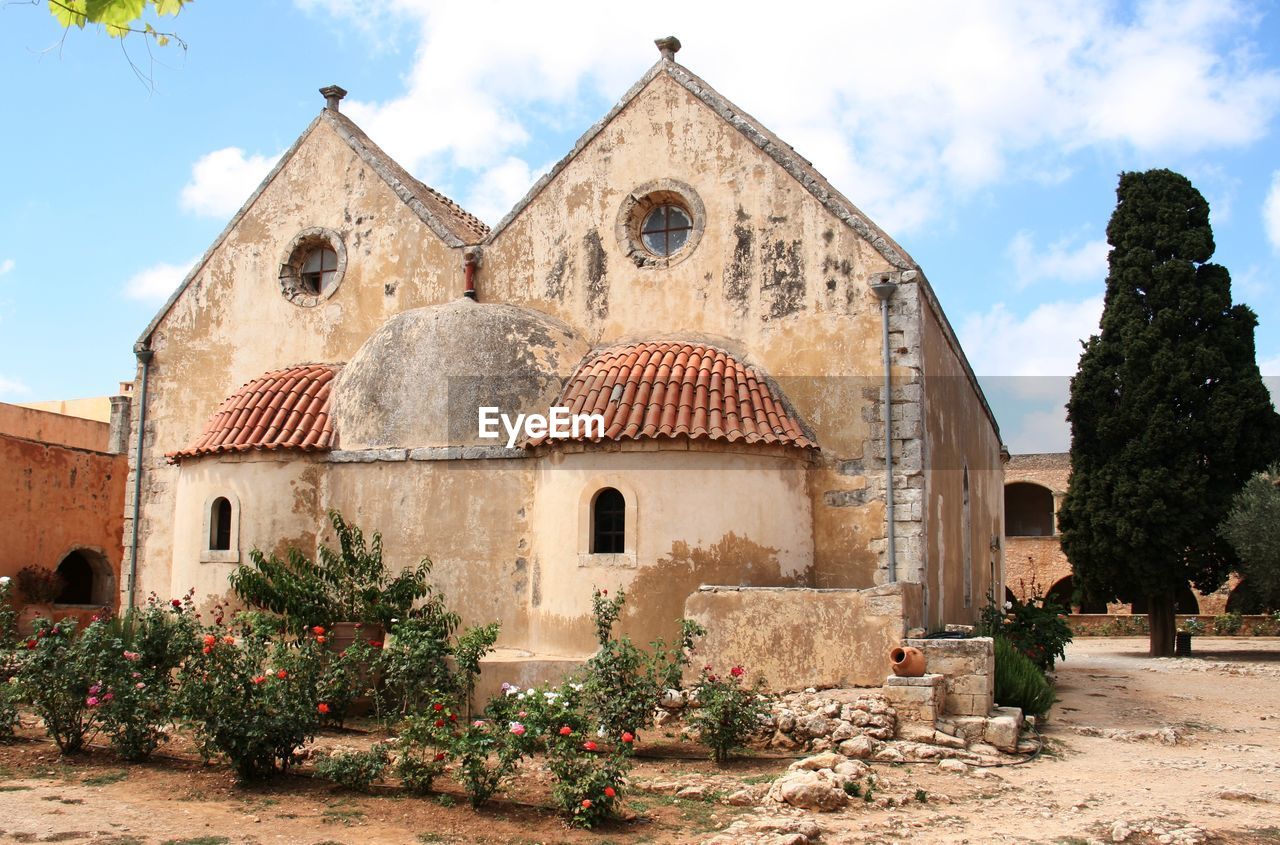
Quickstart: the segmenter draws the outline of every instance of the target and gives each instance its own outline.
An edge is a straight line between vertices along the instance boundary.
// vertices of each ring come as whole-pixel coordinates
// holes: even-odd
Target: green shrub
[[[999,636],[994,638],[995,652],[995,698],[1000,705],[1021,708],[1025,714],[1038,716],[1047,713],[1054,700],[1053,688],[1039,667],[1006,638]]]
[[[98,666],[93,641],[87,643],[83,637],[75,637],[75,620],[63,620],[57,623],[42,618],[35,620],[33,636],[26,642],[27,652],[18,673],[22,691],[44,723],[46,732],[64,753],[77,751],[97,732],[99,725],[97,706],[100,699],[90,689]]]
[[[439,710],[434,709],[420,714],[411,715],[400,723],[399,734],[394,742],[396,753],[395,772],[407,789],[419,794],[429,793],[436,778],[445,771],[448,761],[447,746],[450,733],[448,726],[457,722],[457,714],[441,704]]]
[[[390,763],[390,757],[386,744],[376,743],[365,751],[342,750],[327,755],[316,761],[315,768],[318,775],[339,785],[356,791],[368,791],[373,782],[379,779]]]
[[[608,736],[619,736],[625,732],[635,735],[651,726],[663,689],[679,685],[683,668],[689,663],[687,655],[696,638],[706,633],[701,626],[689,620],[681,620],[681,639],[671,647],[661,640],[651,643],[651,652],[646,653],[625,636],[614,638],[613,629],[625,602],[625,593],[621,592],[613,599],[609,599],[606,591],[595,590],[593,594],[593,613],[600,649],[585,664],[582,676],[585,705]]]
[[[427,597],[429,606],[434,602],[432,587],[427,582],[432,563],[425,558],[415,567],[392,576],[384,563],[381,534],[377,533],[367,543],[361,529],[347,523],[335,509],[328,514],[340,544],[337,551],[321,544],[313,561],[296,548],[289,548],[284,559],[254,549],[250,553],[251,563],[238,567],[229,578],[235,595],[251,606],[282,615],[293,633],[300,635],[310,626],[318,624],[327,626],[335,622],[357,622],[389,625],[392,619],[408,617],[415,602]]]
[[[1235,636],[1239,634],[1243,626],[1243,619],[1241,613],[1233,611],[1219,615],[1214,619],[1213,624],[1214,634],[1221,636]]]
[[[319,645],[312,639],[304,639],[292,646],[279,642],[273,644],[253,633],[238,639],[204,633],[201,651],[185,663],[180,674],[180,710],[185,720],[194,728],[197,747],[206,760],[219,753],[227,757],[241,782],[258,779],[290,766],[298,749],[316,733],[323,712],[317,693],[320,672]]]
[[[497,623],[470,628],[457,637],[453,636],[458,623],[457,615],[437,608],[423,614],[400,621],[394,626],[392,639],[380,652],[377,668],[383,683],[378,695],[379,711],[387,720],[422,711],[428,704],[446,702],[465,712],[469,712],[469,699],[479,672],[480,659],[492,649],[501,629]]]
[[[718,764],[724,764],[732,751],[745,746],[749,739],[760,731],[763,719],[769,715],[768,701],[762,696],[759,683],[755,688],[746,687],[741,683],[745,673],[741,666],[730,668],[727,678],[712,674],[712,667],[708,665],[703,668],[695,690],[698,704],[689,717],[689,722],[700,731],[700,741],[711,749],[713,760]]]
[[[1074,638],[1065,617],[1067,611],[1050,598],[1041,595],[1033,584],[1032,594],[1026,602],[1016,599],[1006,602],[1002,608],[995,604],[993,594],[989,593],[987,607],[983,610],[978,630],[981,635],[1006,638],[1043,670],[1052,670],[1056,660],[1065,658],[1065,645]]]
[[[0,580],[0,657],[5,657],[16,647],[18,633],[16,624],[17,614],[12,602],[13,583],[9,576],[2,576]]]

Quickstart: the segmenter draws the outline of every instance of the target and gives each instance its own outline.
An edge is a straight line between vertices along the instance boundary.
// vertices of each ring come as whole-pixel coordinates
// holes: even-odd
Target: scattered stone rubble
[[[1143,842],[1153,839],[1161,845],[1199,845],[1207,840],[1207,834],[1202,829],[1192,826],[1180,826],[1176,823],[1164,822],[1159,820],[1129,821],[1121,819],[1114,822],[1109,831],[1109,841],[1115,843],[1127,842],[1136,834]]]

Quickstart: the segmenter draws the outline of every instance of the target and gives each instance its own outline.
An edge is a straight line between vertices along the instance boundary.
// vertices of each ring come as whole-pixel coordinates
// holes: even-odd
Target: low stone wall
[[[922,592],[919,583],[899,582],[862,590],[835,589],[705,586],[685,600],[685,616],[703,625],[709,632],[699,645],[693,671],[708,663],[721,672],[735,665],[743,666],[752,682],[760,676],[771,691],[780,692],[815,687],[881,686],[888,668],[888,651],[899,644],[908,629],[922,624]]]
[[[963,639],[908,639],[903,641],[903,645],[917,648],[925,654],[925,673],[945,676],[945,697],[944,712],[949,715],[986,717],[994,705],[994,644],[990,637]]]
[[[1147,636],[1150,630],[1147,614],[1070,614],[1066,618],[1074,636]],[[1179,629],[1189,620],[1194,619],[1200,622],[1204,628],[1202,636],[1280,636],[1280,624],[1273,615],[1242,615],[1240,630],[1233,634],[1218,630],[1220,626],[1215,624],[1221,617],[1211,614],[1180,614],[1176,617]]]

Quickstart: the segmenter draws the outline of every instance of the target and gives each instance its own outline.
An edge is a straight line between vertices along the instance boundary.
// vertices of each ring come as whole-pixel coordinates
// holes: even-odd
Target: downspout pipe
[[[897,582],[896,571],[895,506],[892,447],[891,392],[892,388],[891,373],[891,357],[889,323],[889,304],[897,289],[897,284],[884,274],[879,280],[870,286],[881,303],[882,343],[884,380],[883,420],[884,436],[887,566],[887,582],[892,583]]]
[[[149,366],[154,354],[153,350],[143,344],[135,344],[134,353],[141,367],[140,385],[138,393],[137,426],[137,434],[134,459],[133,499],[131,511],[132,518],[130,556],[127,579],[126,610],[132,610],[135,606],[135,589],[137,572],[141,482],[143,471],[143,450],[147,408],[147,398]]]

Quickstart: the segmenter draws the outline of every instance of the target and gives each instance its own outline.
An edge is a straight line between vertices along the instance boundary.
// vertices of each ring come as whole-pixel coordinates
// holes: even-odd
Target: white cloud
[[[201,215],[215,217],[229,217],[240,208],[275,164],[279,156],[246,155],[242,148],[228,147],[205,154],[193,165],[191,180],[182,188],[180,205],[186,210]]]
[[[1001,302],[986,313],[967,316],[959,331],[960,340],[974,370],[979,376],[1006,378],[1017,394],[1025,396],[1045,395],[1055,383],[1063,382],[1076,372],[1081,351],[1081,342],[1097,332],[1103,306],[1103,298],[1100,294],[1078,302],[1065,301],[1040,304],[1024,317],[1016,316]]]
[[[535,181],[549,168],[545,167],[534,173],[524,161],[515,157],[509,157],[501,163],[487,170],[477,179],[463,204],[471,212],[492,225],[497,223],[528,191]]]
[[[1070,427],[1061,404],[1050,409],[1028,412],[1019,419],[1016,426],[1004,436],[1011,453],[1018,454],[1056,452],[1064,452],[1070,449]]]
[[[1038,251],[1032,234],[1026,230],[1018,232],[1005,251],[1012,262],[1017,287],[1024,288],[1043,280],[1071,282],[1101,282],[1107,274],[1107,258],[1109,247],[1105,239],[1098,239],[1075,245],[1075,238],[1063,238],[1051,244],[1043,251]]]
[[[1241,146],[1262,138],[1280,106],[1280,72],[1259,66],[1258,16],[1243,3],[1214,0],[1157,0],[1132,8],[1104,0],[1011,6],[994,0],[957,4],[824,4],[819,12],[823,31],[859,33],[857,50],[818,50],[808,40],[776,38],[776,6],[745,0],[728,15],[719,4],[685,4],[674,14],[636,9],[623,16],[607,3],[579,3],[560,14],[548,14],[545,6],[481,1],[450,5],[426,0],[296,0],[305,10],[333,14],[345,28],[417,33],[417,51],[402,94],[379,103],[350,98],[343,106],[392,156],[429,183],[460,169],[478,174],[524,155],[524,145],[543,122],[585,127],[599,115],[578,113],[589,94],[614,101],[657,55],[647,38],[675,31],[686,44],[680,59],[792,144],[891,232],[922,225],[951,202],[1006,179],[1054,179],[1070,169],[1070,156],[1086,148],[1164,156]]]
[[[30,394],[30,388],[21,381],[0,375],[0,396],[5,396],[14,398],[18,398],[26,396]]]
[[[0,261],[0,277],[12,271],[15,266],[15,261],[11,258]]]
[[[126,298],[146,301],[158,304],[166,300],[190,271],[196,260],[196,259],[181,264],[159,263],[138,272],[125,283],[123,293]]]
[[[1275,250],[1280,251],[1280,169],[1272,174],[1271,186],[1264,203],[1263,210],[1263,221],[1267,238]]]

